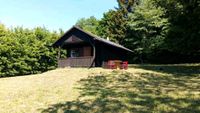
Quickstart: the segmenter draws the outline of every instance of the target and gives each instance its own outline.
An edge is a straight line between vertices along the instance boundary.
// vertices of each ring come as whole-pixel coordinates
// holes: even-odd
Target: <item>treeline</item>
[[[123,45],[133,50],[134,54],[130,56],[130,60],[134,63],[181,63],[200,62],[200,0],[117,0],[118,4],[118,7],[105,13],[103,17],[99,21],[94,17],[80,19],[77,23],[77,25],[84,29],[102,37],[105,38],[109,37],[111,40]]]
[[[52,43],[53,43],[61,36],[59,35],[63,32],[58,33],[56,32],[51,32],[49,31],[45,28],[38,27],[33,29],[25,29],[21,27],[18,27],[10,29],[6,28],[4,25],[0,24],[0,77],[14,76],[21,75],[33,74],[43,72],[55,68],[57,63],[57,54],[55,49],[51,47]]]

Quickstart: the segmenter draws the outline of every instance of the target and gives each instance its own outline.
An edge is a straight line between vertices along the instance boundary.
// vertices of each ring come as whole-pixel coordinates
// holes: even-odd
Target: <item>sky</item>
[[[117,4],[116,0],[0,0],[0,23],[2,23],[8,27],[12,27],[21,26],[25,28],[33,28],[38,26],[45,27],[50,30],[57,30],[60,28],[64,30],[64,31],[68,29],[74,25],[77,21],[78,19],[83,18],[87,18],[91,16],[94,16],[99,19],[103,17],[103,13],[109,11],[109,9],[115,9],[113,8],[117,6]]]

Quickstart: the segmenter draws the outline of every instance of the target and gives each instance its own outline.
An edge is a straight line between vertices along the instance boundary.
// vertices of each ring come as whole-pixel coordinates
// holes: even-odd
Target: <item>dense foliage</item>
[[[134,54],[129,58],[135,63],[175,63],[196,62],[200,62],[200,6],[200,1],[198,0],[142,0],[117,0],[118,4],[118,7],[105,13],[102,19],[98,21],[100,23],[95,25],[90,25],[94,28],[95,33],[104,38],[109,37],[111,40],[123,45],[133,50]],[[80,26],[83,28],[85,26]]]
[[[98,20],[93,16],[92,16],[88,18],[82,18],[77,21],[76,26],[78,26],[86,31],[90,32],[94,34],[97,34],[97,30],[96,32],[97,27],[99,24]]]
[[[20,27],[9,29],[5,28],[5,26],[1,24],[0,27],[0,77],[11,76],[39,73],[56,67],[56,62],[57,62],[56,58],[57,54],[55,50],[51,47],[52,43],[59,37],[59,34],[55,32],[52,33],[44,28],[40,28],[40,27],[33,29],[24,29]]]

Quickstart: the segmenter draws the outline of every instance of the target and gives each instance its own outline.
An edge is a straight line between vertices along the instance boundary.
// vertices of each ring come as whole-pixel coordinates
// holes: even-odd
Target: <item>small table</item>
[[[113,60],[115,63],[116,68],[119,69],[120,69],[122,61],[120,60]]]

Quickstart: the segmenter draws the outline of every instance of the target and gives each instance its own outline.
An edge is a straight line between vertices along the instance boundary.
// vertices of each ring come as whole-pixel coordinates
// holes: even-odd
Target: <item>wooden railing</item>
[[[84,56],[86,57],[82,57],[70,58],[72,57],[66,58],[62,58],[58,60],[58,66],[59,68],[64,67],[89,67],[91,65],[93,58],[92,56]]]

